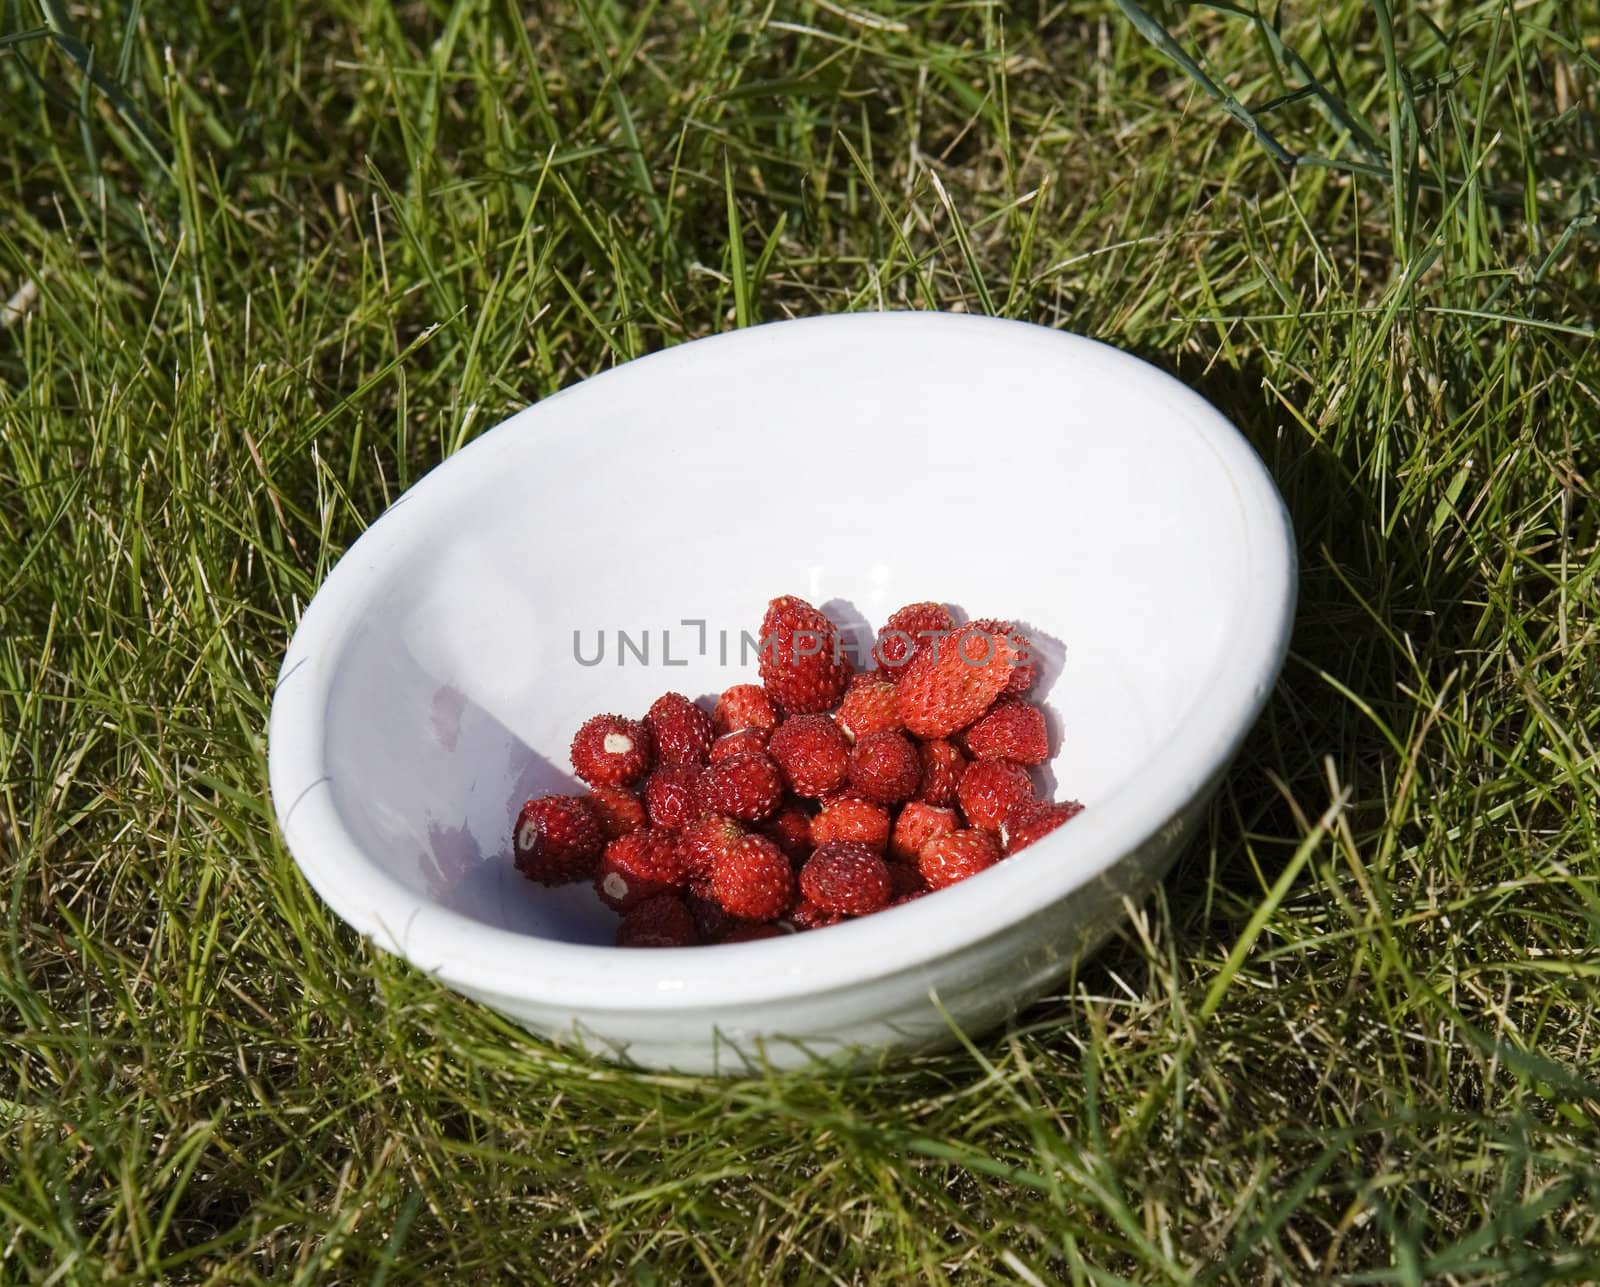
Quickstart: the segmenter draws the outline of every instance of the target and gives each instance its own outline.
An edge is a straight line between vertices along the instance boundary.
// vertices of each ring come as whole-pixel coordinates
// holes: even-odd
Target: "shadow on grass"
[[[1395,780],[1397,754],[1382,730],[1339,687],[1358,695],[1389,727],[1403,731],[1412,705],[1399,689],[1457,633],[1450,612],[1479,587],[1460,566],[1429,558],[1429,535],[1393,515],[1387,522],[1369,482],[1362,482],[1352,443],[1342,450],[1310,436],[1278,400],[1278,394],[1300,407],[1312,401],[1309,386],[1269,388],[1263,366],[1252,360],[1236,367],[1155,351],[1134,352],[1199,392],[1236,426],[1264,460],[1294,522],[1300,574],[1298,605],[1288,658],[1272,697],[1242,745],[1199,832],[1210,842],[1189,844],[1164,883],[1181,956],[1214,956],[1261,901],[1262,881],[1275,878],[1331,797],[1328,764],[1352,793],[1346,815],[1357,835],[1383,822],[1383,783]],[[1097,994],[1111,985],[1110,972],[1136,990],[1142,986],[1146,951],[1124,928],[1080,974],[1080,981]]]

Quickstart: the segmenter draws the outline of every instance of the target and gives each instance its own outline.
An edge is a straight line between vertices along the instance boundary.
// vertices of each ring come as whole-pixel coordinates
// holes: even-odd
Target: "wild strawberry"
[[[607,845],[595,876],[595,888],[602,901],[615,910],[624,912],[645,899],[681,886],[685,879],[685,870],[675,836],[656,828],[645,828],[614,840]]]
[[[729,944],[754,941],[785,936],[783,931],[773,924],[767,923],[742,923],[719,938],[719,942]]]
[[[645,780],[644,797],[651,824],[656,827],[676,831],[686,826],[699,813],[697,789],[704,770],[694,762],[663,763]]]
[[[746,754],[729,759],[705,769],[696,788],[699,809],[749,821],[756,821],[769,817],[777,811],[783,800],[783,779],[778,767],[771,758],[763,754]]]
[[[730,818],[716,814],[706,814],[690,822],[682,831],[679,840],[679,856],[691,887],[708,886],[717,857],[731,852],[746,833],[740,825]]]
[[[963,776],[958,791],[960,806],[970,826],[995,831],[999,828],[1008,810],[1018,801],[1034,799],[1033,783],[1025,768],[1002,758],[974,762]]]
[[[699,941],[693,919],[681,899],[672,894],[661,894],[641,902],[629,910],[617,928],[616,946],[640,948],[693,946]]]
[[[1024,800],[1016,803],[1007,811],[1000,828],[1000,836],[1006,855],[1012,854],[1032,844],[1082,812],[1084,807],[1076,801],[1054,802]]]
[[[929,892],[927,884],[919,869],[914,863],[902,862],[890,862],[886,864],[890,877],[891,890],[890,899],[891,906],[918,898]]]
[[[963,734],[966,748],[975,759],[1003,758],[1025,765],[1039,765],[1049,759],[1049,740],[1044,716],[1039,708],[1019,698],[1003,696]]]
[[[1006,637],[969,626],[942,641],[937,647],[915,654],[898,683],[899,709],[907,729],[921,738],[942,738],[970,724],[982,714],[1005,687],[1011,674],[1009,662],[1016,652]]]
[[[789,903],[795,885],[789,860],[773,842],[760,835],[746,834],[732,847],[716,856],[712,872],[711,889],[716,901],[731,915],[753,921],[769,920],[780,914]]]
[[[794,862],[801,861],[811,853],[813,846],[811,834],[812,816],[800,805],[790,804],[780,809],[774,816],[761,824],[760,830],[777,844],[780,849]]]
[[[686,697],[676,692],[669,692],[657,699],[646,714],[645,722],[652,734],[658,763],[705,763],[713,738],[712,717]]]
[[[802,868],[798,885],[803,896],[826,911],[855,916],[865,915],[878,910],[887,904],[891,890],[890,876],[884,861],[877,851],[863,844],[844,841],[835,841],[818,847]]]
[[[832,622],[821,611],[795,596],[782,596],[771,601],[761,624],[759,666],[762,684],[771,700],[787,715],[826,712],[837,704],[848,683],[852,671]]]
[[[788,717],[771,733],[767,752],[778,765],[791,790],[801,796],[816,797],[839,786],[846,778],[850,763],[850,747],[834,721],[825,715],[812,714]]]
[[[983,619],[970,624],[980,629],[1007,636],[1015,649],[1008,681],[1004,693],[1019,695],[1027,691],[1034,681],[1035,673],[1031,640],[1010,623],[996,619]]]
[[[889,812],[881,805],[851,797],[843,797],[825,803],[811,824],[812,843],[819,846],[832,841],[855,841],[881,852],[887,845],[890,828]]]
[[[880,667],[880,677],[897,684],[902,677],[915,654],[931,649],[937,637],[954,629],[953,617],[945,605],[934,602],[920,602],[903,607],[892,614],[879,632],[874,652]]]
[[[844,914],[828,911],[802,895],[789,909],[783,919],[799,931],[822,928],[840,923],[845,918]]]
[[[571,746],[571,759],[577,775],[589,785],[626,785],[640,779],[649,769],[653,761],[651,733],[643,723],[614,715],[599,715],[588,720],[580,728]]]
[[[899,713],[895,684],[879,677],[870,677],[865,683],[853,686],[846,694],[835,719],[841,731],[852,743],[877,732],[899,731],[905,727]]]
[[[900,733],[891,731],[872,734],[859,740],[849,757],[849,780],[852,790],[864,798],[882,804],[892,805],[908,799],[915,794],[921,782],[922,770],[920,757],[910,740]]]
[[[682,900],[690,912],[700,939],[705,942],[716,942],[745,924],[727,913],[709,894],[700,894],[691,890],[682,895]]]
[[[816,802],[820,808],[825,808],[842,800],[864,801],[864,797],[850,785],[847,778],[842,784],[818,797]]]
[[[635,793],[625,787],[602,785],[592,788],[587,798],[597,818],[604,838],[609,841],[639,829],[647,824],[647,814],[644,804]]]
[[[912,801],[904,805],[895,822],[889,846],[890,857],[914,864],[923,846],[936,836],[955,831],[960,827],[959,819],[953,809]]]
[[[605,843],[600,824],[590,802],[578,797],[552,795],[526,801],[513,830],[514,865],[523,875],[539,883],[553,885],[584,879],[594,871]]]
[[[757,728],[769,732],[777,725],[778,717],[764,688],[756,684],[739,684],[729,688],[720,696],[713,714],[713,727],[716,734],[723,735],[749,728]]]
[[[918,743],[918,749],[923,771],[922,784],[915,798],[922,802],[942,807],[953,806],[957,801],[957,789],[968,765],[967,757],[952,742],[942,739],[936,739]]]
[[[1001,857],[999,846],[993,834],[987,831],[974,829],[956,831],[933,839],[923,848],[918,859],[918,868],[930,889],[939,889],[967,878],[995,864]]]
[[[710,748],[709,758],[710,764],[718,764],[734,756],[751,753],[765,753],[770,737],[770,731],[762,728],[750,727],[717,737]]]

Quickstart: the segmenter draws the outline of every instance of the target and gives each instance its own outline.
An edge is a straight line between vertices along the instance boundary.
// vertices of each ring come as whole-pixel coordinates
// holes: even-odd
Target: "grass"
[[[0,414],[0,1279],[19,1282],[785,1281],[1539,1283],[1600,1278],[1600,613],[1600,373],[1592,327],[1600,309],[1600,7],[1592,0],[1168,4],[780,0],[764,5],[271,0],[232,9],[178,0],[6,0],[0,44]],[[1240,424],[1272,468],[1299,529],[1303,601],[1285,678],[1193,845],[1112,946],[1009,1028],[956,1053],[864,1074],[712,1080],[630,1073],[553,1050],[362,945],[310,895],[273,830],[263,762],[268,696],[288,632],[332,562],[401,489],[507,411],[629,357],[717,330],[790,315],[890,307],[984,310],[1097,335],[1180,373]]]

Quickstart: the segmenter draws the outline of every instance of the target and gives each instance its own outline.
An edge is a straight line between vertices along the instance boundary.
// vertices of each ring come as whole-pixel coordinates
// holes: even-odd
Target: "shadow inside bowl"
[[[444,908],[491,927],[561,942],[610,945],[618,917],[598,900],[587,883],[554,888],[535,885],[516,872],[510,845],[515,820],[525,800],[539,795],[582,793],[583,784],[498,720],[486,707],[454,684],[443,684],[405,648],[361,649],[362,665],[345,668],[332,700],[364,712],[356,738],[330,737],[329,766],[336,795],[343,781],[371,780],[376,770],[390,786],[391,801],[422,801],[421,810],[407,811],[370,798],[345,815],[383,850],[413,853],[412,863],[393,863],[391,872]],[[449,802],[450,812],[441,811],[433,802]]]

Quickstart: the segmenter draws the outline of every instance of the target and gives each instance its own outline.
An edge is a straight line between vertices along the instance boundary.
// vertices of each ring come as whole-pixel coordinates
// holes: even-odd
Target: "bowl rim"
[[[912,971],[994,937],[1066,898],[1134,852],[1172,822],[1230,759],[1266,702],[1287,651],[1297,592],[1295,546],[1290,516],[1260,457],[1224,415],[1184,384],[1130,353],[1089,338],[1024,322],[950,313],[892,311],[842,314],[774,322],[683,343],[607,370],[517,412],[443,461],[392,503],[345,552],[308,603],[286,651],[274,691],[268,727],[269,781],[277,822],[292,857],[312,887],[338,916],[362,934],[454,988],[560,1009],[623,1012],[678,1010],[781,1001]],[[1013,339],[1059,345],[1063,359],[1147,385],[1170,415],[1207,445],[1224,471],[1243,519],[1246,566],[1236,604],[1225,615],[1219,663],[1171,735],[1150,757],[1137,782],[1125,782],[1066,827],[962,884],[961,917],[953,918],[948,900],[923,898],[829,930],[733,945],[636,951],[547,939],[494,927],[446,908],[411,890],[370,860],[345,826],[329,789],[323,720],[339,658],[359,620],[367,592],[409,547],[404,534],[415,496],[430,495],[438,505],[471,488],[479,459],[542,416],[543,408],[580,388],[598,391],[642,368],[694,362],[813,335],[823,327],[862,345],[919,329],[953,331],[991,342]]]

